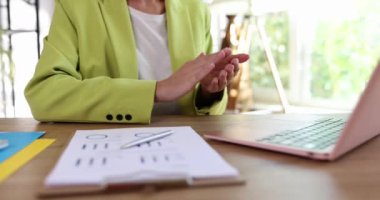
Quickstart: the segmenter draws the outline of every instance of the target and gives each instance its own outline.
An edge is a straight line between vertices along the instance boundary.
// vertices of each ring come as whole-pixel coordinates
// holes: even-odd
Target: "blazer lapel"
[[[190,60],[194,59],[195,54],[197,53],[194,44],[193,32],[191,29],[191,22],[189,17],[188,10],[181,4],[180,0],[166,0],[165,2],[167,22],[168,38],[168,43],[172,66],[173,71],[177,70],[181,66],[186,62]]]
[[[114,68],[118,68],[120,76],[127,78],[131,78],[138,79],[138,70],[137,59],[136,46],[133,31],[132,24],[125,0],[99,0],[99,6],[102,12],[105,23],[106,28],[111,42],[111,46],[114,52],[117,65],[119,66]]]
[[[171,62],[173,71],[177,70],[186,62],[191,60],[195,58],[199,52],[196,49],[196,44],[194,38],[191,21],[188,9],[181,4],[180,0],[165,0],[166,8],[167,25],[168,35],[168,42],[169,50],[171,58]],[[181,98],[178,102],[183,112],[189,114],[194,112],[185,109],[190,107],[189,103],[193,103],[194,93],[190,92]]]
[[[105,23],[110,39],[112,48],[114,52],[116,61],[121,74],[125,77],[138,79],[138,72],[137,53],[132,24],[125,0],[99,0],[99,5],[102,12]],[[180,0],[166,0],[165,3],[167,19],[168,43],[173,72],[176,70],[186,62],[192,59],[196,56],[197,52],[195,48],[193,34],[191,28],[191,21],[189,17],[188,10],[181,4]],[[158,49],[156,53],[161,53]]]

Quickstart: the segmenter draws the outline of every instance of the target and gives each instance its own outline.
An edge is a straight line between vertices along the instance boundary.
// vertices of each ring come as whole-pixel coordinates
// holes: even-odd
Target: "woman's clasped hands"
[[[193,89],[196,84],[200,82],[201,91],[201,95],[207,98],[224,90],[226,86],[230,83],[239,70],[239,64],[247,61],[250,57],[246,54],[239,54],[233,55],[231,49],[226,48],[215,53],[207,55],[202,53],[194,59],[185,63],[182,67],[166,79],[157,82],[156,88],[155,101],[158,102],[164,102],[175,101]]]

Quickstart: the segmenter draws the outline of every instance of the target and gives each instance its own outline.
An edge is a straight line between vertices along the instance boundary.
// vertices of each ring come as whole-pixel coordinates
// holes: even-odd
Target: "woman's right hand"
[[[157,82],[156,88],[155,101],[158,102],[165,102],[174,101],[181,97],[193,89],[195,85],[214,69],[216,63],[217,63],[224,59],[226,55],[224,51],[220,51],[214,54],[206,55],[202,52],[198,57],[193,60],[186,63],[177,71],[168,78]]]

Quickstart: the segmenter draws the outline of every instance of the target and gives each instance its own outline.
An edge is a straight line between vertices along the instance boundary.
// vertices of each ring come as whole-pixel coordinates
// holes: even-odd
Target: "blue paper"
[[[0,149],[0,163],[1,163],[8,158],[15,154],[22,149],[27,146],[35,140],[44,135],[44,132],[0,132],[0,139],[3,139],[8,140],[9,145],[5,148],[4,149]]]

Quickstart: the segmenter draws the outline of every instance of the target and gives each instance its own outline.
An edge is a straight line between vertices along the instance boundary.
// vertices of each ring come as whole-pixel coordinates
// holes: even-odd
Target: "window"
[[[270,40],[270,46],[276,62],[288,99],[292,105],[312,106],[341,109],[350,109],[353,105],[363,90],[375,65],[380,57],[380,2],[376,0],[361,1],[357,0],[312,0],[307,2],[288,1],[285,9],[277,10],[278,4],[268,1],[263,7],[267,9],[276,6],[273,10],[268,12],[263,15],[266,31]],[[251,61],[250,59],[251,77],[255,102],[279,103],[274,83],[257,32],[254,32],[252,45],[250,49]],[[252,1],[252,7],[257,9],[255,2],[261,1]],[[231,9],[230,5],[223,8],[227,11]],[[234,13],[241,13],[246,10],[241,10]]]

